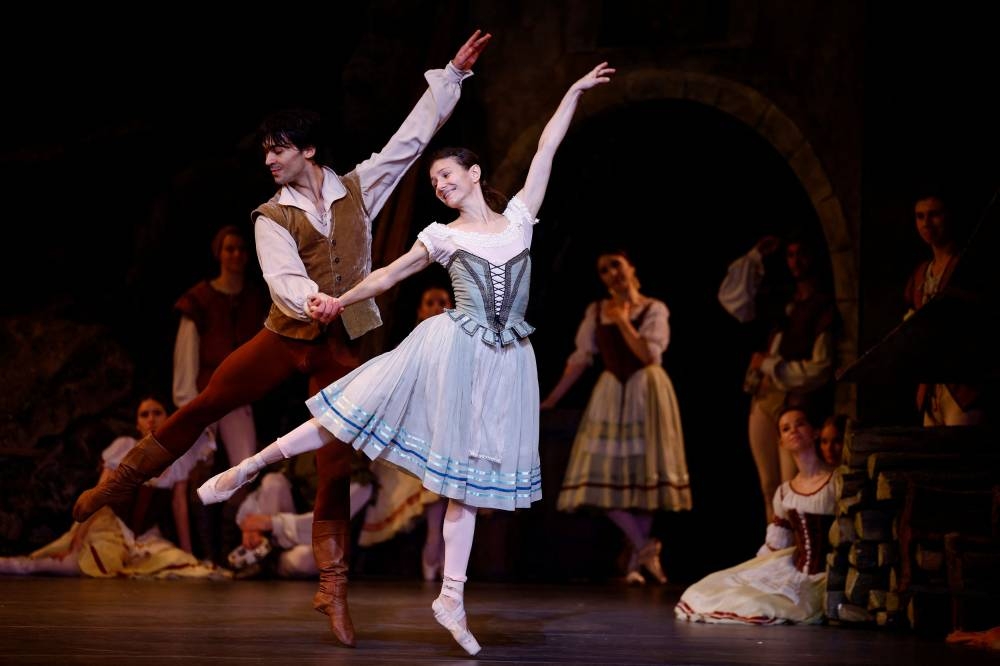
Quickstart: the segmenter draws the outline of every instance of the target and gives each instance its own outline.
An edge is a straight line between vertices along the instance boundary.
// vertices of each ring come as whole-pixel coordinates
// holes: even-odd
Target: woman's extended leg
[[[318,449],[335,439],[316,419],[310,419],[266,447],[256,454],[245,459],[233,467],[211,478],[198,488],[197,492],[203,503],[208,504],[225,501],[238,489],[253,480],[261,470],[269,465],[305,452]]]

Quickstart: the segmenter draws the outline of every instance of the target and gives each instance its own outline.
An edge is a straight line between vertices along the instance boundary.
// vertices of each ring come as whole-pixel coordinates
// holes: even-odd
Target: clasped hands
[[[338,298],[320,292],[308,297],[305,308],[306,314],[313,319],[321,323],[325,324],[334,320],[345,308]]]

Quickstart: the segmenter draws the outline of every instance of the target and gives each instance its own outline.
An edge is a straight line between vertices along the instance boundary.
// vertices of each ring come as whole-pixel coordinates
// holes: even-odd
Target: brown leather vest
[[[371,230],[363,203],[358,176],[352,172],[341,178],[347,194],[331,204],[331,228],[328,236],[324,236],[313,227],[305,213],[296,207],[277,204],[279,193],[253,211],[252,220],[264,215],[286,229],[294,239],[309,278],[316,282],[321,292],[338,297],[369,275],[371,267]],[[324,326],[314,321],[303,321],[288,316],[273,303],[264,326],[280,335],[296,339],[313,340],[324,333]],[[338,317],[352,340],[382,324],[374,298],[352,304]],[[326,171],[326,177],[337,177]]]

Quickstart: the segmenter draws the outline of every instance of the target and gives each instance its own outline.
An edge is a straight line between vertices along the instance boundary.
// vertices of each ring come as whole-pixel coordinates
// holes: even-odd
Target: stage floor
[[[0,664],[236,664],[240,663],[325,664],[424,664],[456,662],[470,659],[434,621],[429,607],[438,586],[410,580],[363,580],[351,583],[350,603],[357,634],[357,649],[342,648],[329,633],[325,617],[311,609],[315,581],[159,581],[0,577]],[[672,608],[682,590],[675,586],[628,588],[616,585],[536,585],[471,582],[466,592],[470,625],[483,647],[475,662],[527,664],[880,664],[997,664],[1000,655],[891,631],[831,626],[758,627],[692,624],[675,620]]]

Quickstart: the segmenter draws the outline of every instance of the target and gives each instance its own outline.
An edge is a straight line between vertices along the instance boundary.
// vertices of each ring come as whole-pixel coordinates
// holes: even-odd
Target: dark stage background
[[[89,462],[131,422],[134,396],[148,388],[169,393],[176,297],[214,270],[208,243],[219,225],[248,223],[250,210],[274,192],[252,132],[265,112],[293,104],[316,108],[327,118],[337,171],[345,171],[383,145],[423,90],[422,71],[441,66],[476,26],[497,35],[464,88],[460,105],[433,144],[467,144],[495,166],[506,156],[495,135],[511,136],[526,107],[546,119],[571,77],[560,66],[546,82],[547,55],[570,48],[582,71],[603,59],[663,68],[699,67],[756,84],[805,119],[802,129],[828,139],[845,126],[859,141],[819,151],[845,204],[861,278],[857,348],[864,350],[900,321],[902,283],[923,252],[913,230],[908,197],[915,181],[943,174],[963,185],[972,212],[986,203],[996,182],[997,106],[989,94],[997,60],[992,44],[993,10],[938,3],[926,9],[895,3],[843,3],[839,21],[831,22],[824,3],[767,2],[653,3],[555,2],[541,8],[510,2],[399,2],[367,0],[324,9],[270,8],[267,15],[216,17],[164,7],[139,15],[104,16],[89,6],[52,17],[22,6],[6,20],[11,37],[0,48],[5,70],[0,172],[6,191],[0,262],[1,366],[10,378],[3,400],[0,489],[0,553],[26,552],[65,530],[73,497],[91,482]],[[682,582],[753,555],[763,536],[763,505],[744,430],[748,399],[739,391],[753,336],[722,311],[714,296],[728,264],[763,235],[802,228],[822,236],[814,206],[785,158],[754,129],[712,107],[681,100],[638,100],[576,121],[561,148],[536,232],[530,320],[543,395],[559,376],[585,305],[602,294],[592,266],[598,247],[623,246],[633,253],[645,293],[663,299],[671,310],[672,341],[663,362],[674,383],[682,411],[695,510],[656,519],[668,574]],[[472,576],[582,580],[610,576],[622,541],[603,517],[559,515],[553,508],[575,421],[595,377],[584,377],[557,413],[544,415],[542,438],[545,501],[529,512],[484,517],[474,555]],[[420,531],[357,556],[363,574],[417,574]],[[262,439],[270,439],[305,418],[303,382],[294,381],[258,406]],[[855,409],[873,422],[910,423],[909,385],[860,392]],[[386,296],[384,345],[400,340],[410,325],[422,276]],[[718,18],[754,26],[749,43],[722,48],[662,25],[716,25]],[[448,219],[419,171],[407,246],[427,222]],[[573,46],[574,21],[580,14],[605,20],[604,43],[590,50]],[[88,358],[56,373],[50,369],[70,343],[62,336],[98,339]],[[837,103],[857,111],[845,117],[808,105],[827,84],[844,91]],[[502,93],[489,87],[490,80],[518,81],[517,64],[524,62],[523,87]],[[108,375],[105,401],[87,394],[88,378]],[[546,12],[560,13],[560,21],[543,22]],[[650,46],[664,34],[674,42]]]

